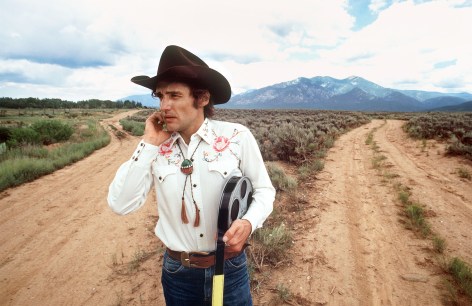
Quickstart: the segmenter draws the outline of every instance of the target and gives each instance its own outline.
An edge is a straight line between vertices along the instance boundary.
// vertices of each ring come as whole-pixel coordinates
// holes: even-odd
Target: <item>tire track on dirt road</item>
[[[429,144],[409,139],[401,128],[403,121],[389,120],[385,126],[376,133],[375,139],[385,155],[389,157],[388,161],[392,165],[395,172],[400,175],[403,184],[411,189],[413,199],[424,205],[429,216],[428,220],[434,232],[438,233],[440,237],[444,238],[447,244],[447,252],[453,256],[457,256],[469,263],[472,263],[472,184],[470,180],[461,179],[457,173],[457,168],[462,167],[467,169],[472,174],[472,163],[464,159],[453,157],[448,157],[444,155],[446,149],[444,144],[439,144],[432,140]]]

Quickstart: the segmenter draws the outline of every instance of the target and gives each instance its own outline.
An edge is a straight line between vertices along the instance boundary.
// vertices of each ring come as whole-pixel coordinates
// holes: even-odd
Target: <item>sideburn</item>
[[[204,92],[195,93],[195,91],[193,94],[195,98],[194,101],[193,105],[197,110],[199,107],[201,102],[208,100],[208,102],[204,107],[204,116],[205,118],[209,118],[213,116],[214,114],[214,106],[212,100],[208,91],[204,91]]]

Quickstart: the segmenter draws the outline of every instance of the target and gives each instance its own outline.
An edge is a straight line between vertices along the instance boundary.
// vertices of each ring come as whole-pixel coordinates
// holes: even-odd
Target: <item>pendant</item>
[[[193,170],[193,166],[192,161],[188,159],[184,159],[180,167],[182,173],[188,175],[192,174]]]

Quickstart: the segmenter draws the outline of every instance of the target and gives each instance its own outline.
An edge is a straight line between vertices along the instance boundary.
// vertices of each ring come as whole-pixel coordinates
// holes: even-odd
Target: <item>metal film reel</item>
[[[253,188],[250,180],[246,177],[232,176],[227,182],[223,190],[223,193],[220,205],[220,210],[218,220],[218,226],[219,230],[226,231],[231,225],[233,221],[242,217],[247,211],[252,201]]]

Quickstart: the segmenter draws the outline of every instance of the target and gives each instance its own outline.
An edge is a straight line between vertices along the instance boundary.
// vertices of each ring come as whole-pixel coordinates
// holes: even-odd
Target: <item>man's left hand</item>
[[[225,250],[229,252],[239,252],[244,249],[244,245],[252,231],[252,227],[251,223],[247,220],[243,219],[238,219],[233,222],[231,226],[224,235],[223,240],[226,244]]]

